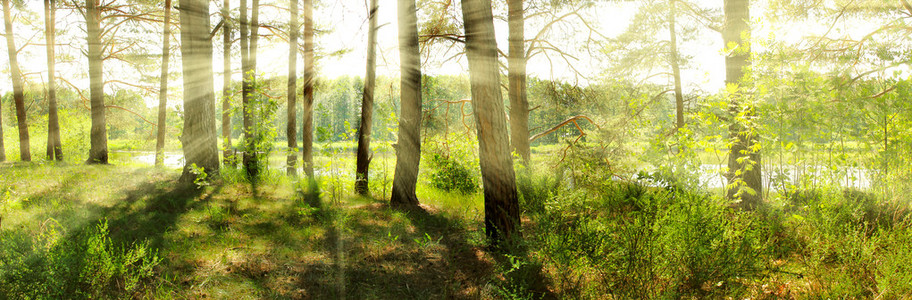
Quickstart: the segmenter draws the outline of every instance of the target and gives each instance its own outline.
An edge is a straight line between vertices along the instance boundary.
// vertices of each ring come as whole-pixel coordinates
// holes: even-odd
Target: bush
[[[735,294],[750,280],[764,276],[766,240],[762,236],[763,232],[750,214],[730,211],[721,198],[679,189],[666,189],[650,187],[636,182],[621,182],[607,181],[599,190],[563,192],[548,203],[546,216],[538,219],[536,230],[540,235],[530,242],[540,249],[553,265],[550,269],[559,270],[558,285],[564,293],[580,293],[578,297],[604,298],[610,296],[621,298],[650,298],[705,297]]]
[[[431,175],[430,182],[433,187],[446,191],[457,191],[464,194],[470,194],[475,192],[478,188],[478,182],[474,175],[467,166],[451,157],[437,153],[433,153],[430,157],[430,164],[433,169]]]
[[[0,299],[57,299],[112,298],[128,296],[142,289],[147,281],[154,275],[153,268],[159,264],[161,260],[147,242],[124,246],[115,245],[108,236],[107,222],[103,221],[87,231],[70,236],[64,234],[61,227],[52,218],[42,224],[41,229],[36,236],[30,237],[23,232],[9,231],[0,234]]]

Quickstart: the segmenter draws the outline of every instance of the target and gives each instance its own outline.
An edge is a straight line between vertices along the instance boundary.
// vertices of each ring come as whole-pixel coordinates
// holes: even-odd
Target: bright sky
[[[323,53],[348,49],[344,54],[318,61],[317,71],[323,76],[330,78],[343,75],[361,76],[365,73],[367,18],[367,1],[319,1],[315,14],[318,29],[332,30],[315,38],[316,45]],[[693,57],[690,67],[681,69],[685,90],[697,88],[712,92],[723,87],[724,73],[721,34],[704,29],[695,41],[681,42],[680,54]],[[572,66],[586,76],[598,75],[605,65],[596,51],[591,55],[583,47],[590,34],[578,19],[568,17],[568,21],[555,28],[547,37],[575,57]],[[398,62],[396,0],[379,0],[378,63],[377,75],[398,76]],[[624,31],[637,9],[638,1],[621,3],[602,3],[581,13],[604,36],[613,37]],[[58,62],[63,54],[72,55],[72,61],[58,63],[59,74],[82,88],[87,88],[85,57],[75,50],[85,46],[84,31],[70,24],[69,39],[60,37],[58,43],[72,42],[70,47],[58,47]],[[825,22],[808,21],[797,28],[778,28],[762,22],[763,4],[755,2],[752,15],[755,20],[753,31],[754,37],[766,37],[775,31],[777,39],[796,43],[803,37],[824,32],[827,26]],[[280,39],[261,40],[258,59],[258,71],[267,75],[286,75],[288,44]],[[533,76],[571,81],[585,84],[588,80],[576,76],[565,62],[552,53],[550,61],[546,55],[535,56],[528,62],[528,73]],[[44,45],[28,46],[20,55],[20,65],[25,73],[43,72],[41,81],[46,77]],[[42,1],[28,1],[28,6],[36,20],[34,25],[14,24],[19,45],[43,28]],[[442,64],[438,59],[424,62],[423,71],[428,74],[467,74],[466,60],[462,58]],[[287,7],[287,0],[260,0],[265,5],[261,9],[261,20],[274,23],[287,23],[288,12],[277,7]],[[105,63],[106,76],[136,80],[136,72],[116,61],[109,61]],[[71,11],[58,11],[58,28],[70,23],[84,29],[84,19]],[[221,84],[221,34],[217,34],[213,64],[217,92]],[[507,25],[505,20],[495,17],[495,30],[499,48],[506,52]],[[877,22],[867,22],[843,29],[849,36],[859,36],[876,27]],[[11,89],[7,59],[7,54],[0,57],[5,79],[0,78],[0,89],[7,91]],[[532,20],[526,24],[526,38],[536,35],[545,20]],[[153,54],[160,53],[160,36],[155,36],[146,52]],[[235,70],[233,77],[240,80],[238,52],[235,44],[233,63]],[[714,1],[696,1],[705,7],[721,9],[722,0]],[[179,97],[179,80],[171,83],[173,97]],[[505,16],[505,5],[496,5],[495,16]],[[144,76],[157,78],[159,70],[146,70]],[[221,1],[215,1],[209,11],[215,13],[219,10]],[[43,34],[33,38],[33,43],[43,43]],[[232,0],[232,7],[236,13],[240,1]],[[180,62],[172,59],[172,68],[180,68]],[[155,106],[156,98],[153,94],[147,104]],[[303,63],[299,55],[299,76],[303,70]],[[179,38],[176,34],[171,43],[178,44]],[[157,88],[156,80],[146,85]],[[33,75],[28,78],[34,81],[39,79]],[[269,34],[267,30],[260,30],[261,34]]]

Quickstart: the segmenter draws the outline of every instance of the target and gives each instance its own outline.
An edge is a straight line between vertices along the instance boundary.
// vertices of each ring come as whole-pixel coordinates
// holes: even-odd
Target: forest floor
[[[346,193],[324,193],[323,197],[308,195],[306,186],[279,175],[255,187],[245,183],[222,180],[200,187],[178,185],[178,171],[114,166],[0,164],[0,216],[0,243],[0,268],[13,249],[31,249],[31,257],[51,261],[55,260],[53,246],[42,255],[35,245],[46,245],[48,239],[78,240],[98,224],[107,222],[114,264],[119,251],[145,246],[160,258],[151,278],[131,278],[130,272],[110,277],[95,292],[96,282],[80,282],[74,278],[44,284],[70,289],[90,297],[95,293],[106,294],[105,289],[121,289],[134,279],[144,283],[132,291],[134,298],[214,298],[223,299],[286,298],[297,299],[488,298],[491,293],[495,260],[485,249],[478,209],[440,210],[432,196],[423,200],[425,210],[410,212],[393,211],[383,202]],[[16,288],[14,271],[0,271],[0,285]],[[94,258],[84,258],[79,262],[74,262],[72,268],[86,270]],[[131,262],[126,260],[115,268],[129,269]]]
[[[755,212],[731,210],[730,202],[707,193],[670,186],[655,174],[651,182],[602,180],[585,182],[601,172],[584,172],[570,185],[552,175],[519,173],[517,180],[523,212],[523,239],[517,247],[498,252],[488,250],[483,229],[483,202],[481,193],[442,192],[420,179],[417,192],[423,208],[417,211],[391,210],[383,200],[352,195],[349,176],[335,168],[349,168],[348,161],[322,158],[326,170],[317,187],[307,180],[268,171],[258,185],[249,184],[238,169],[223,169],[218,180],[179,185],[180,171],[137,166],[40,163],[0,163],[0,299],[123,298],[158,299],[515,299],[561,298],[582,299],[753,298],[757,299],[854,298],[906,299],[912,297],[912,212],[903,198],[885,200],[872,193],[834,188],[802,191],[769,200],[767,207]],[[372,178],[372,192],[381,195],[388,191],[388,177]]]

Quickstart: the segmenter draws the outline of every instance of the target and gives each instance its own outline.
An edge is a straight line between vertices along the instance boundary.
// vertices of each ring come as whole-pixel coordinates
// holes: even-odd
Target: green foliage
[[[474,193],[478,188],[478,171],[473,171],[478,169],[477,157],[474,153],[471,143],[447,139],[442,137],[430,140],[425,146],[424,155],[430,170],[429,182],[431,186],[448,192],[453,191],[468,194]]]
[[[439,189],[446,191],[457,191],[466,194],[474,193],[478,189],[478,184],[476,179],[470,170],[462,163],[456,160],[440,154],[435,153],[430,156],[430,164],[433,169],[430,179],[431,185]]]
[[[0,298],[16,299],[21,298],[48,299],[63,298],[76,299],[125,297],[143,289],[155,274],[153,270],[161,261],[155,250],[151,249],[148,242],[142,242],[130,245],[115,245],[108,236],[109,232],[107,221],[102,221],[83,232],[65,234],[62,227],[52,218],[42,223],[41,229],[36,236],[30,237],[20,231],[5,231],[0,234]]]
[[[207,186],[211,184],[209,181],[208,175],[205,171],[204,167],[198,167],[194,162],[190,167],[190,173],[196,175],[193,181],[197,188],[201,188]]]
[[[532,245],[550,259],[553,268],[560,271],[555,284],[570,295],[588,298],[599,298],[609,294],[621,298],[660,298],[690,296],[703,297],[736,293],[751,280],[763,277],[764,249],[766,241],[750,215],[729,211],[721,198],[677,188],[653,188],[654,182],[618,182],[608,181],[598,189],[565,190],[546,203],[544,213],[533,215],[539,235],[530,237]]]
[[[248,104],[248,109],[249,117],[253,120],[252,125],[244,135],[243,139],[244,151],[255,153],[256,165],[257,170],[247,174],[265,174],[268,169],[268,160],[270,155],[274,149],[274,141],[277,135],[277,128],[275,123],[276,115],[279,105],[278,99],[264,94],[268,92],[265,88],[266,84],[257,81],[251,92],[252,96]],[[260,178],[249,178],[253,182]]]

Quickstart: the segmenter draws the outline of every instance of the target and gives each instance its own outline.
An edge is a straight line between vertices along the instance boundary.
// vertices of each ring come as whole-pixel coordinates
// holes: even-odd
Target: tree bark
[[[256,140],[256,127],[258,125],[254,109],[251,102],[254,101],[254,89],[256,85],[256,66],[257,44],[258,12],[259,0],[252,0],[250,16],[246,27],[249,32],[246,45],[247,46],[246,65],[244,72],[243,92],[244,102],[243,108],[244,112],[245,147],[244,156],[244,165],[249,178],[254,178],[259,175],[260,165]],[[246,6],[241,9],[246,12]]]
[[[202,0],[180,0],[181,16],[180,20],[181,28],[182,61],[184,84],[184,131],[181,139],[185,158],[185,164],[182,177],[184,181],[196,179],[190,168],[193,164],[202,168],[210,177],[219,173],[219,161],[215,120],[212,62],[212,44],[209,38],[209,18],[208,1]]]
[[[297,153],[296,149],[297,145],[296,114],[297,115],[296,93],[297,71],[298,33],[299,29],[298,20],[298,0],[291,0],[290,7],[289,49],[288,81],[287,84],[287,126],[286,133],[288,146],[287,161],[287,175],[292,176],[297,175]]]
[[[49,160],[63,161],[62,147],[59,130],[59,123],[56,92],[55,52],[56,38],[55,20],[56,0],[44,0],[45,7],[46,43],[47,62],[48,72],[48,82],[47,86],[48,92],[48,137],[46,153]]]
[[[734,119],[729,127],[730,137],[735,140],[730,147],[729,160],[729,184],[744,181],[727,190],[727,197],[731,199],[739,198],[735,195],[742,189],[749,188],[751,192],[746,191],[741,193],[739,207],[748,211],[762,204],[761,153],[752,149],[759,138],[757,134]],[[744,76],[744,68],[750,65],[750,43],[741,38],[745,35],[749,35],[750,31],[748,21],[750,17],[749,10],[749,0],[724,0],[725,27],[723,31],[723,38],[728,54],[726,58],[726,85],[738,86],[737,92],[731,96],[729,109],[733,116],[740,112],[742,94],[748,91],[742,86],[742,80]],[[749,158],[739,163],[739,158],[745,157]],[[733,50],[727,49],[737,44],[737,48]],[[748,118],[754,117],[752,112],[748,112]]]
[[[5,145],[3,139],[4,141],[2,114],[2,105],[0,105],[0,162],[2,162],[6,161]]]
[[[313,114],[314,88],[314,51],[313,40],[314,36],[313,21],[313,0],[303,0],[304,12],[304,53],[303,60],[304,64],[303,103],[302,148],[303,169],[306,175],[312,180],[314,176],[313,163],[313,122],[312,118]]]
[[[222,12],[223,18],[223,80],[222,103],[222,136],[224,145],[223,158],[223,164],[235,166],[233,147],[231,139],[231,116],[230,97],[231,91],[230,87],[231,81],[231,36],[230,13],[230,5],[229,0],[224,0]]]
[[[17,57],[18,50],[15,45],[12,24],[12,19],[10,9],[10,0],[3,0],[6,36],[13,89],[13,97],[15,105],[18,128],[20,148],[20,159],[23,161],[31,161],[29,141],[29,136],[26,112],[24,101],[24,95],[21,69],[19,67]]]
[[[242,73],[242,105],[244,142],[243,165],[247,175],[252,178],[256,176],[256,171],[258,167],[256,164],[256,157],[253,152],[254,142],[252,137],[253,131],[251,104],[252,90],[252,78],[253,68],[251,68],[250,59],[251,55],[250,50],[250,40],[249,35],[250,25],[246,0],[241,0],[240,4],[241,32]]]
[[[156,166],[163,166],[163,148],[165,143],[167,102],[169,69],[170,47],[170,33],[171,35],[170,24],[171,0],[165,0],[163,34],[161,73],[160,81],[157,135],[155,162]]]
[[[484,189],[485,205],[485,224],[487,236],[495,246],[506,240],[520,237],[519,227],[520,223],[518,199],[515,183],[515,176],[508,142],[508,136],[500,87],[499,72],[494,31],[491,0],[462,0],[463,16],[466,35],[466,49],[469,65],[473,111],[475,115],[477,132],[479,143],[479,155]]]
[[[417,20],[417,9],[414,0],[399,0],[398,4],[400,63],[401,67],[400,110],[398,140],[396,148],[397,160],[395,169],[393,187],[390,202],[391,206],[404,208],[417,207],[418,201],[415,191],[420,159],[421,81],[418,41]]]
[[[358,145],[356,157],[356,174],[355,189],[358,194],[367,196],[369,193],[369,167],[371,159],[370,152],[370,141],[372,129],[372,123],[373,103],[375,82],[376,48],[377,19],[378,5],[377,0],[371,0],[369,15],[369,26],[367,46],[368,47],[365,77],[361,110],[361,117],[358,135]]]
[[[511,138],[513,151],[519,154],[524,164],[528,167],[530,159],[530,149],[528,121],[529,111],[526,90],[526,66],[527,60],[525,56],[524,41],[524,19],[523,0],[507,0],[509,33],[508,37],[509,49],[509,68],[508,73],[510,106],[510,114]]]
[[[106,124],[103,83],[103,69],[102,48],[100,24],[100,9],[98,6],[98,0],[87,0],[86,12],[88,53],[90,88],[90,94],[91,116],[92,121],[90,139],[90,152],[86,163],[93,164],[108,164],[108,157]]]
[[[676,32],[676,8],[675,4],[676,0],[670,0],[669,30],[670,36],[670,62],[673,73],[676,109],[676,130],[682,128],[684,125],[684,108],[682,87],[679,62],[678,59],[678,52]]]

